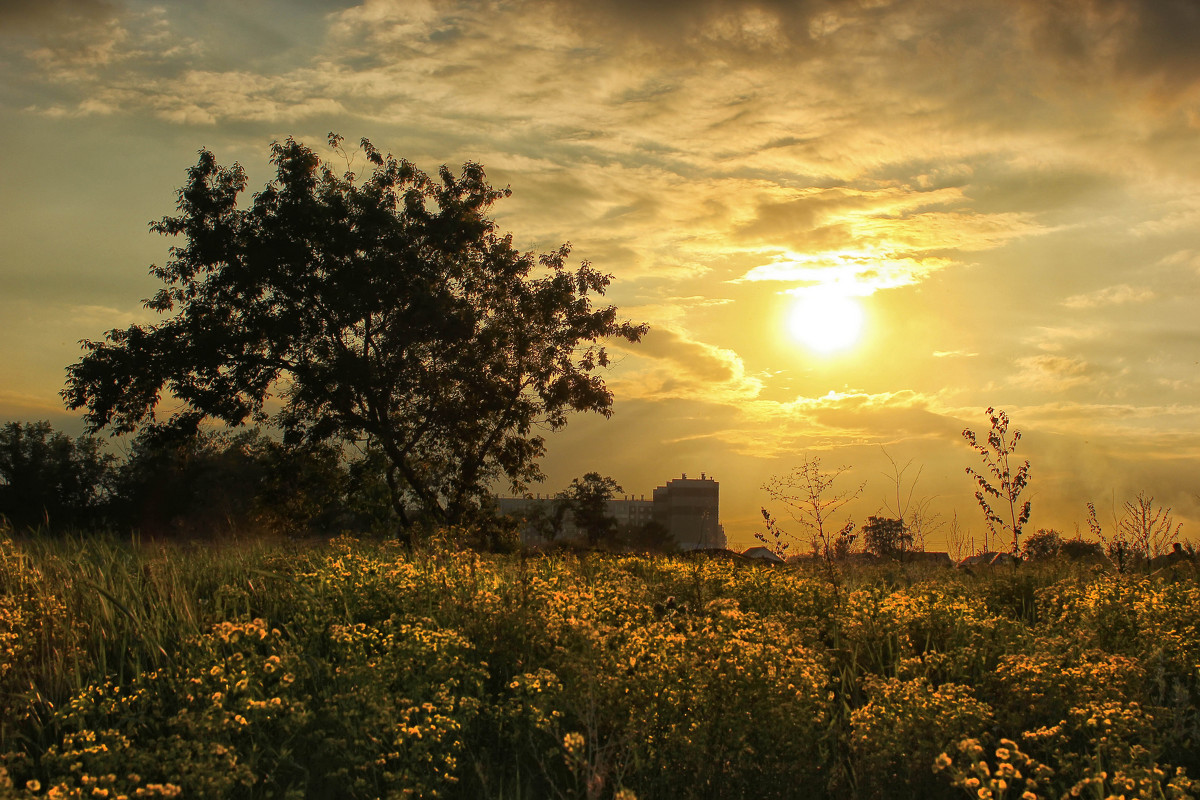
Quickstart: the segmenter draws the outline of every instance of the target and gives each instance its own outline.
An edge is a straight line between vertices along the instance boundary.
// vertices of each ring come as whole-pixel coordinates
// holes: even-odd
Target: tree
[[[159,426],[146,426],[133,441],[128,458],[118,471],[112,504],[114,517],[148,535],[200,535],[251,528],[296,536],[346,526],[348,474],[339,451],[327,444],[286,446],[254,427],[240,432],[200,430],[190,435]]]
[[[884,497],[883,505],[890,517],[900,521],[909,537],[905,549],[924,551],[926,538],[945,526],[946,522],[940,513],[930,509],[934,498],[926,496],[914,498],[915,491],[923,472],[923,466],[919,466],[915,475],[905,490],[905,474],[913,466],[911,458],[902,468],[885,448],[880,448],[891,465],[891,473],[884,473],[893,486],[894,494],[892,498]]]
[[[0,516],[17,528],[68,527],[97,523],[112,489],[114,456],[103,452],[101,440],[86,436],[74,438],[53,428],[47,420],[28,423],[8,422],[0,430]]]
[[[538,538],[547,542],[554,542],[563,533],[570,502],[560,494],[558,497],[544,501],[530,499],[522,510],[513,515],[524,527]]]
[[[1039,529],[1034,533],[1027,536],[1022,546],[1022,556],[1027,561],[1048,561],[1057,558],[1063,551],[1064,541],[1060,532],[1052,529]]]
[[[592,297],[602,296],[612,279],[585,263],[568,270],[569,244],[542,256],[519,252],[486,215],[493,203],[511,193],[488,185],[482,166],[468,162],[457,177],[443,166],[435,180],[403,160],[381,154],[365,138],[359,144],[373,168],[362,182],[348,170],[340,177],[310,149],[290,138],[270,148],[276,177],[242,210],[236,202],[247,182],[242,166],[224,167],[205,149],[178,194],[178,215],[150,224],[153,231],[185,239],[164,266],[150,269],[166,285],[145,303],[152,311],[175,315],[157,324],[109,331],[103,341],[83,341],[84,357],[70,368],[63,397],[70,409],[84,409],[88,428],[127,432],[154,422],[165,392],[180,404],[170,424],[193,429],[208,417],[230,426],[271,421],[289,442],[367,442],[385,455],[388,488],[406,542],[416,513],[439,523],[456,523],[478,508],[489,484],[503,476],[517,492],[543,476],[537,462],[546,449],[542,432],[560,429],[573,410],[611,414],[612,395],[597,372],[610,364],[601,341],[612,336],[636,343],[647,327],[618,321],[616,307],[592,308]],[[281,407],[268,415],[268,400],[275,396]],[[343,139],[330,133],[329,146],[339,149]]]
[[[665,525],[655,520],[649,520],[640,525],[630,526],[625,531],[619,531],[622,537],[633,548],[647,552],[668,553],[677,551],[678,546],[673,537]]]
[[[577,529],[583,533],[587,542],[592,546],[612,537],[617,527],[617,520],[608,514],[608,502],[618,493],[624,491],[613,478],[590,471],[580,478],[573,479],[572,484],[561,495],[567,502]]]
[[[1011,553],[1015,556],[1019,554],[1019,538],[1023,527],[1030,517],[1031,509],[1030,500],[1018,506],[1019,496],[1028,484],[1030,464],[1028,460],[1013,470],[1010,460],[1021,438],[1019,429],[1008,434],[1009,419],[1006,413],[989,407],[986,412],[989,416],[991,426],[986,445],[979,442],[974,432],[965,428],[961,435],[980,456],[991,478],[971,467],[965,470],[976,482],[979,488],[974,494],[993,536],[1002,532],[1012,535]],[[989,496],[999,501],[1001,513],[1007,505],[1008,519],[1002,518],[989,501]]]
[[[883,557],[901,556],[908,550],[913,538],[908,532],[903,519],[877,516],[869,516],[861,529],[864,547],[867,551]]]
[[[1141,562],[1148,562],[1158,556],[1165,555],[1172,544],[1177,542],[1183,523],[1176,523],[1169,508],[1155,506],[1153,497],[1141,490],[1134,499],[1123,503],[1123,513],[1116,525],[1116,533],[1109,545],[1110,552],[1119,563],[1131,557]]]
[[[854,522],[848,518],[839,526],[833,522],[834,515],[860,495],[865,487],[865,481],[852,491],[833,492],[832,488],[838,477],[850,469],[845,465],[828,472],[821,471],[820,458],[805,455],[801,464],[788,475],[772,477],[763,487],[773,500],[784,505],[794,520],[807,530],[812,551],[828,562],[849,552],[854,540]],[[769,528],[776,524],[767,511],[762,509]]]

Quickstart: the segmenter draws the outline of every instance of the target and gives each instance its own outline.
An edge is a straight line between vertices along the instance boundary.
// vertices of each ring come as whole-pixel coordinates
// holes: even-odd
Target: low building
[[[762,546],[756,546],[743,551],[742,555],[748,558],[781,564],[786,563],[784,559],[766,547]]]

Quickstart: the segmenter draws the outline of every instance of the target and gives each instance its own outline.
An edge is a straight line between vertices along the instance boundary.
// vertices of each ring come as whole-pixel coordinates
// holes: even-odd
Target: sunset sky
[[[75,434],[83,430],[57,396],[82,339],[153,317],[140,303],[159,288],[147,268],[165,260],[169,241],[147,231],[147,222],[174,212],[175,192],[202,146],[248,168],[251,194],[269,178],[268,144],[290,135],[322,151],[329,130],[374,144],[429,171],[478,160],[493,183],[513,188],[494,216],[522,249],[549,250],[569,240],[574,255],[615,276],[609,296],[626,317],[653,326],[642,344],[623,348],[608,381],[617,398],[613,418],[578,417],[551,439],[543,491],[555,492],[588,470],[610,475],[636,496],[681,473],[720,480],[723,522],[734,547],[753,545],[767,480],[816,455],[826,467],[850,465],[841,486],[867,485],[853,512],[859,522],[882,509],[890,457],[922,475],[915,494],[981,540],[984,526],[965,467],[978,464],[960,431],[986,431],[988,405],[1006,410],[1024,435],[1018,453],[1032,462],[1030,526],[1074,532],[1093,500],[1102,520],[1141,489],[1172,508],[1187,538],[1200,539],[1200,7],[1194,0],[759,0],[479,2],[224,0],[154,3],[114,0],[1,1],[0,37],[0,421],[46,419]],[[860,311],[863,325],[853,341],[812,340],[804,321],[834,310],[821,335],[854,338],[841,322]],[[944,550],[944,530],[927,544]]]

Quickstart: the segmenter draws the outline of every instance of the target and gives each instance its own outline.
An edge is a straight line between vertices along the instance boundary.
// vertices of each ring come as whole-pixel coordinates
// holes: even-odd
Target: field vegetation
[[[710,557],[620,555],[590,552],[479,554],[461,546],[465,531],[445,530],[413,547],[343,537],[328,543],[140,544],[95,537],[0,541],[0,795],[11,797],[300,798],[304,797],[857,798],[1180,798],[1194,796],[1190,776],[1200,771],[1200,631],[1200,586],[1188,563],[1152,574],[1055,560],[976,574],[905,564],[850,568],[819,562],[774,566]]]

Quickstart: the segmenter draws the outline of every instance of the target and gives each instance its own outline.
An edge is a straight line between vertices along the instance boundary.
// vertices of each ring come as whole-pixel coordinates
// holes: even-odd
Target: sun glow
[[[788,328],[795,340],[821,353],[830,353],[846,349],[858,341],[863,326],[864,316],[862,308],[856,299],[836,290],[824,289],[807,290],[798,297],[788,317]]]

